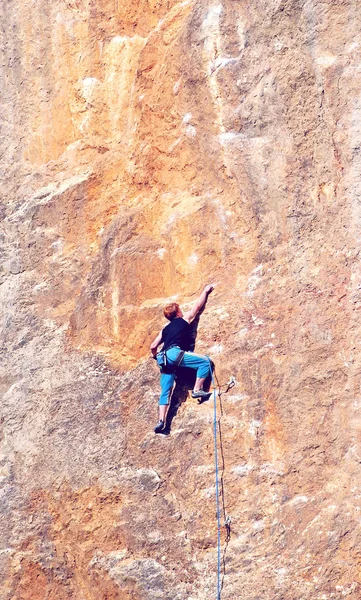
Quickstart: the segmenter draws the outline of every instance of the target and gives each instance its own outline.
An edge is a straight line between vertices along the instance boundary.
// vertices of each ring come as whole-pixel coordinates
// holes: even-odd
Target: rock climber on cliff
[[[161,358],[157,348],[163,343],[162,353],[166,355],[167,372],[162,372],[160,381],[161,391],[159,402],[159,421],[154,429],[155,433],[161,433],[165,426],[166,418],[169,406],[170,398],[175,379],[175,371],[178,366],[191,368],[197,371],[197,377],[192,394],[192,398],[208,399],[210,394],[202,389],[204,381],[210,373],[211,365],[209,358],[189,351],[191,343],[191,328],[190,324],[205,306],[208,296],[213,290],[213,285],[207,285],[193,306],[188,312],[184,313],[177,303],[171,303],[164,307],[164,316],[170,321],[155,338],[150,347],[152,355],[160,366]]]

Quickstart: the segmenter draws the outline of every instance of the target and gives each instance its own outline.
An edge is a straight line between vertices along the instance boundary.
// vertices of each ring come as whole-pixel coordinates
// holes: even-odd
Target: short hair
[[[175,303],[171,303],[167,305],[166,305],[163,312],[164,312],[164,316],[170,321],[172,321],[177,315],[179,308],[179,304]]]

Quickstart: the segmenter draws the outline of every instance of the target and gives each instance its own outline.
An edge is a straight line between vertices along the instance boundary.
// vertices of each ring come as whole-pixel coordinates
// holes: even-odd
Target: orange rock
[[[2,400],[0,471],[2,512],[0,562],[4,580],[1,597],[20,599],[208,600],[216,595],[217,537],[213,451],[213,408],[210,402],[197,405],[187,394],[187,381],[179,379],[172,406],[171,436],[154,436],[159,388],[157,367],[149,357],[149,344],[163,324],[162,305],[173,299],[189,307],[205,283],[217,284],[199,323],[196,350],[211,355],[222,395],[218,399],[223,600],[360,599],[359,553],[360,405],[359,394],[360,218],[359,45],[360,18],[354,2],[215,2],[74,0],[33,3],[15,0],[3,7],[1,37],[4,56],[1,83],[2,94],[0,280],[3,322],[0,373]],[[231,538],[227,541],[223,521],[231,515]],[[231,375],[237,386],[224,393]]]

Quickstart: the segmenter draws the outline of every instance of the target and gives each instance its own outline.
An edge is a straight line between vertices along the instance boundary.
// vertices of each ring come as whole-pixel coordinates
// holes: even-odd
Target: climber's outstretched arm
[[[157,353],[157,349],[160,344],[161,344],[162,338],[162,332],[160,332],[151,344],[150,349],[153,357],[155,357]]]
[[[192,308],[183,315],[183,317],[186,321],[191,322],[195,318],[205,305],[209,294],[213,291],[214,287],[211,285],[207,285],[197,300]]]

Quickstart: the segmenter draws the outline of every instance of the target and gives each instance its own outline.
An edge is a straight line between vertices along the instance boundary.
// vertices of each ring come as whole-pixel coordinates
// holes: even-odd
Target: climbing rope
[[[233,376],[227,384],[221,385],[217,380],[218,386],[216,385],[211,360],[209,359],[212,380],[213,392],[213,412],[214,416],[213,421],[214,447],[215,472],[216,502],[217,534],[217,593],[216,600],[221,600],[221,591],[223,583],[223,578],[221,582],[221,525],[220,518],[219,485],[219,473],[218,454],[217,431],[218,420],[217,417],[217,396],[216,391],[219,390],[218,395],[221,396],[221,391],[222,387],[227,387],[223,393],[227,393],[235,384]],[[226,529],[226,542],[227,546],[230,539],[231,527],[231,517],[225,515],[225,520],[224,525]],[[222,475],[222,486],[223,508],[225,514],[223,484],[223,473]]]
[[[213,422],[214,444],[215,475],[216,493],[216,507],[217,529],[217,593],[216,600],[220,600],[221,588],[221,532],[220,517],[219,494],[219,472],[217,438],[217,401],[216,388],[212,369],[211,368],[213,391],[213,399],[214,417]]]

